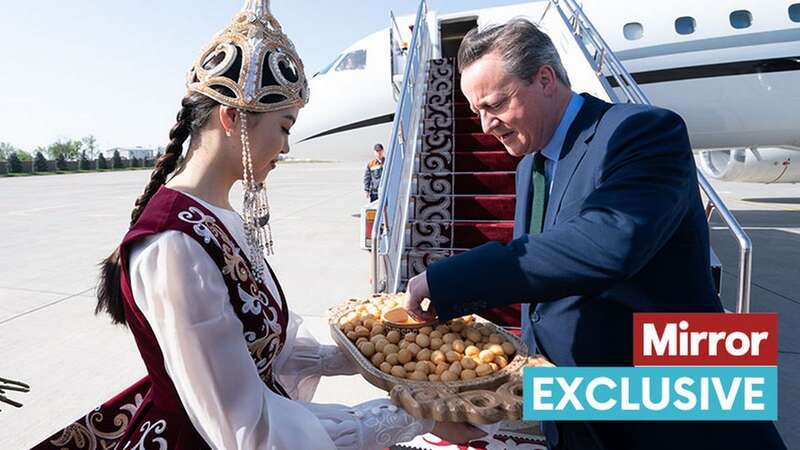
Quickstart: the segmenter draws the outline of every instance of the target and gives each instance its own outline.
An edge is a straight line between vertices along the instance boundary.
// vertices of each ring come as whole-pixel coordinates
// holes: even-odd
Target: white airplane
[[[709,177],[723,180],[768,183],[800,183],[800,42],[800,0],[672,0],[667,2],[616,0],[583,0],[583,10],[653,104],[676,111],[685,119],[701,170]],[[403,17],[390,21],[390,26],[367,36],[346,49],[311,79],[312,100],[293,129],[291,146],[295,156],[342,160],[368,160],[374,143],[389,141],[396,102],[396,85],[402,76],[404,60],[399,49],[411,39],[410,27],[415,17]],[[461,39],[470,28],[501,22],[515,16],[540,17],[548,2],[542,1],[441,15],[431,11],[427,18],[439,34],[433,36],[436,57],[455,57]]]

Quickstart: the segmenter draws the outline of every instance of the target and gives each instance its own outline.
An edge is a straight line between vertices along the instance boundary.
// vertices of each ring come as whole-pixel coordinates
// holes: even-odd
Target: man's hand
[[[469,442],[480,438],[486,436],[486,433],[471,424],[465,423],[443,422],[437,422],[434,427],[431,433],[447,441],[452,444],[465,444]]]
[[[425,322],[430,321],[436,318],[436,313],[432,303],[428,300],[427,310],[423,310],[422,302],[430,296],[430,294],[425,271],[409,280],[406,294],[404,307],[413,318],[418,321]]]

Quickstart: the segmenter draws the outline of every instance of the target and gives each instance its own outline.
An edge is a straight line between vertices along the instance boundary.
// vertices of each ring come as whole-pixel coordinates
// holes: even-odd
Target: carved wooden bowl
[[[477,316],[475,320],[493,327],[495,331],[514,346],[516,352],[513,358],[507,365],[491,375],[474,379],[444,382],[440,381],[420,381],[396,377],[377,368],[372,363],[340,329],[339,320],[353,311],[360,305],[368,303],[370,299],[352,299],[344,303],[333,307],[329,311],[330,331],[335,342],[356,365],[364,378],[373,385],[390,393],[392,400],[415,417],[454,422],[493,423],[502,420],[517,420],[521,418],[522,410],[521,374],[523,367],[550,364],[540,357],[528,357],[528,347],[517,337]],[[413,330],[400,329],[401,333]]]

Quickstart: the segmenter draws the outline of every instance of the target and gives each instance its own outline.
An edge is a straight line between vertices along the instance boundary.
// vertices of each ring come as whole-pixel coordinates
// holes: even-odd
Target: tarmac
[[[0,179],[0,296],[0,376],[30,383],[31,392],[6,394],[25,405],[19,409],[0,403],[0,450],[27,449],[84,414],[146,374],[132,338],[124,328],[112,326],[106,317],[93,315],[98,264],[117,245],[127,229],[130,210],[150,175],[143,171]],[[281,164],[269,181],[273,230],[277,254],[269,259],[282,284],[292,309],[303,316],[308,327],[321,342],[332,343],[324,316],[329,306],[370,292],[368,253],[358,248],[359,210],[365,201],[361,186],[364,162]],[[800,448],[800,291],[800,190],[797,185],[762,185],[735,183],[714,183],[754,241],[752,312],[773,311],[779,312],[779,429],[789,448]],[[324,378],[317,391],[315,402],[352,404],[387,395],[357,376]],[[728,309],[735,310],[737,247],[717,218],[712,223],[712,244],[723,264],[723,301]]]

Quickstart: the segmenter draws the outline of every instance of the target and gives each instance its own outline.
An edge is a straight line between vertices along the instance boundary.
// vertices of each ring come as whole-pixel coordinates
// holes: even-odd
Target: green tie
[[[536,152],[533,158],[533,173],[532,177],[533,193],[533,197],[531,211],[531,217],[529,229],[529,234],[540,234],[542,230],[547,200],[547,194],[545,172],[544,167],[545,159],[540,152]]]

